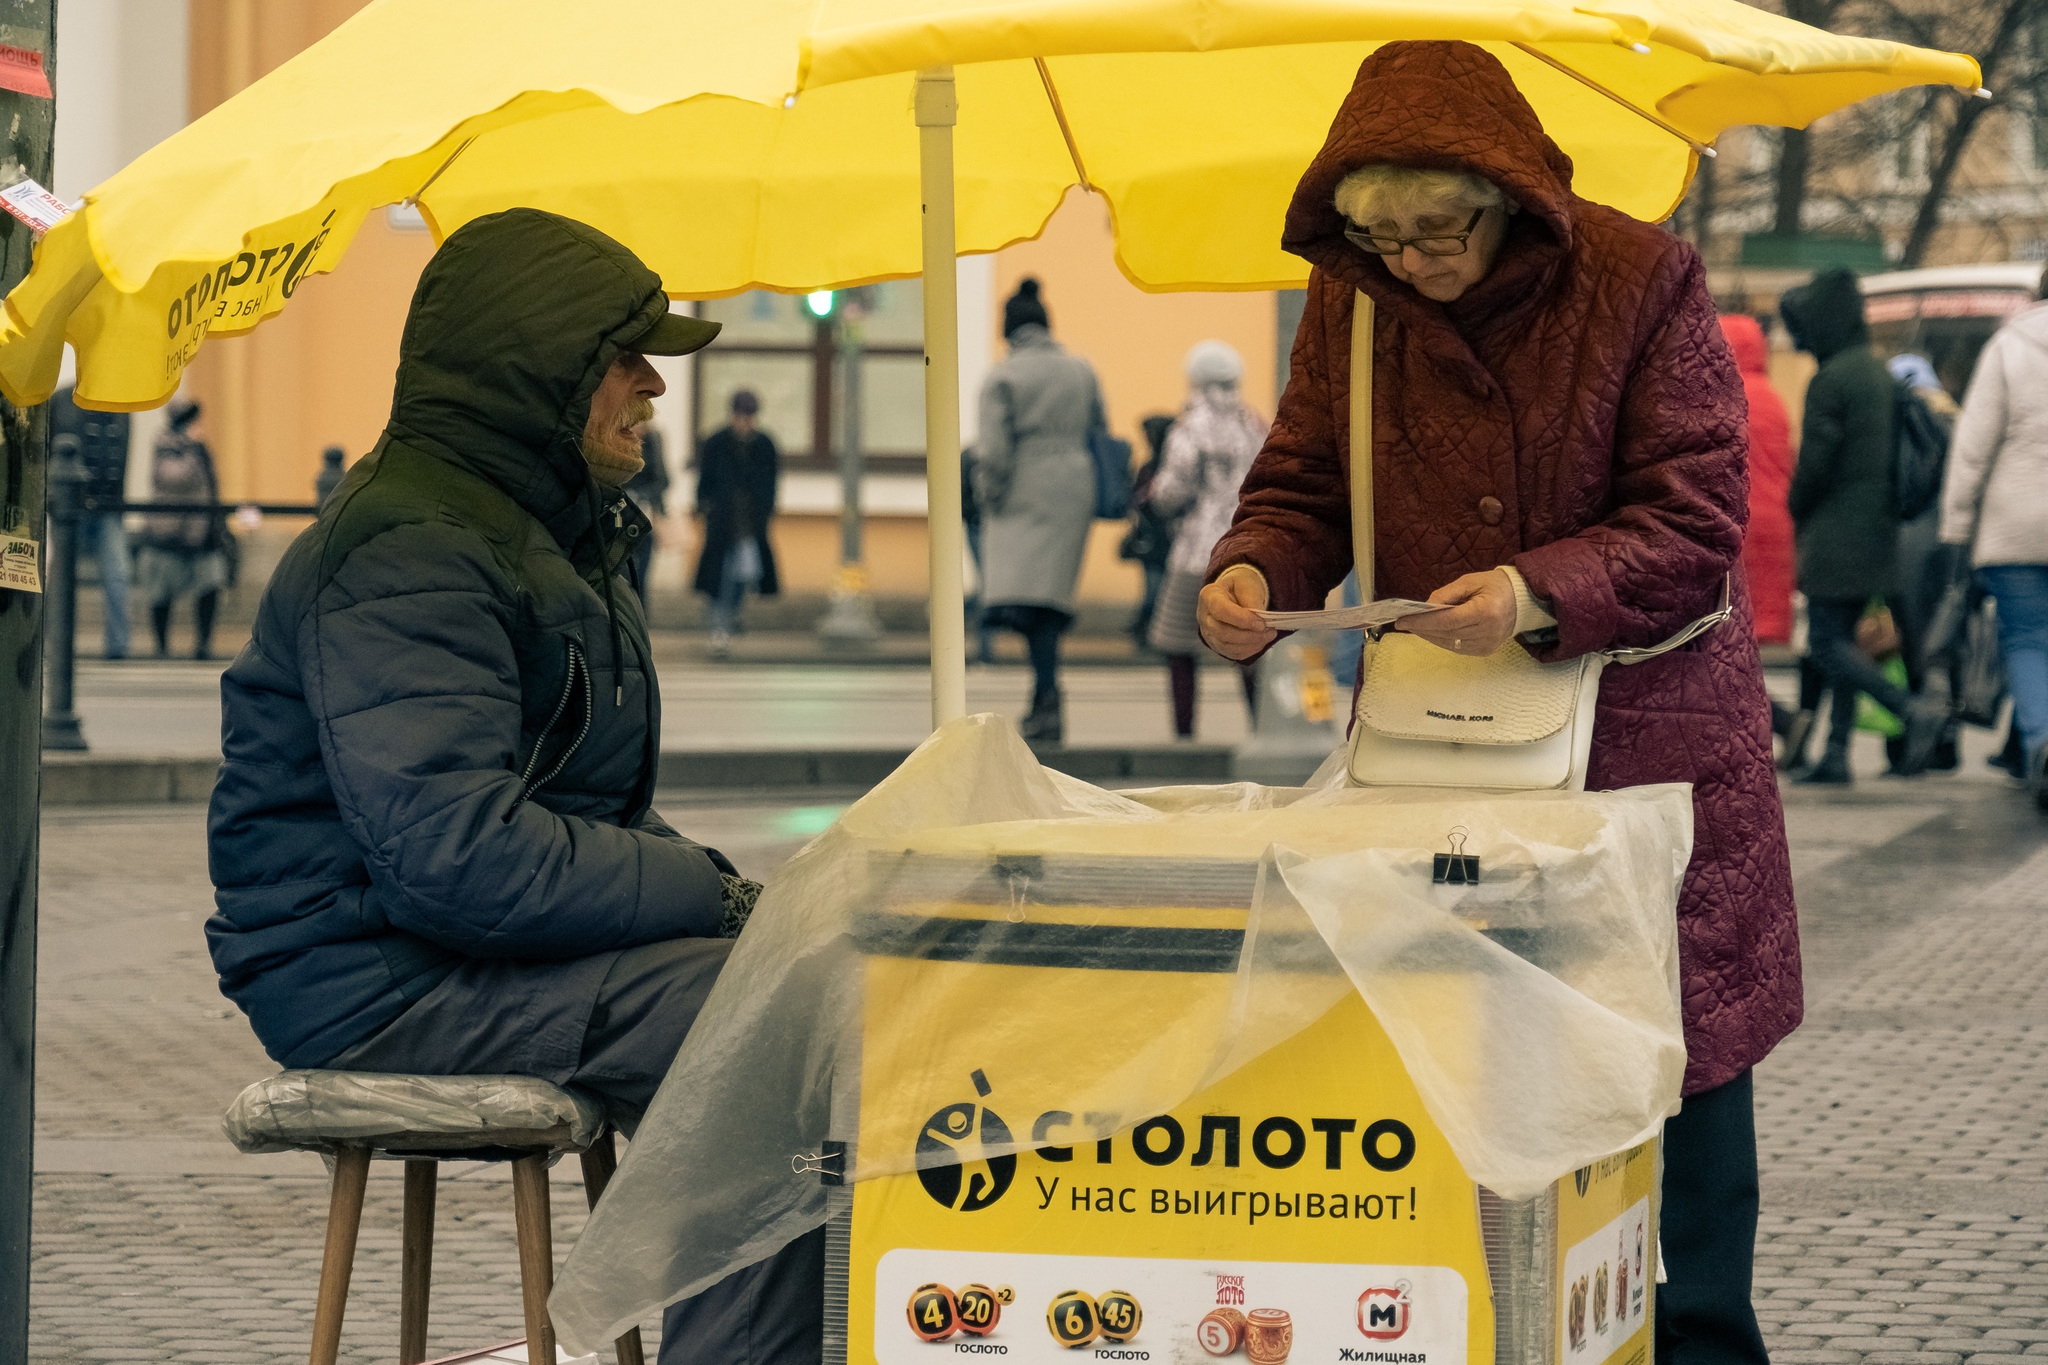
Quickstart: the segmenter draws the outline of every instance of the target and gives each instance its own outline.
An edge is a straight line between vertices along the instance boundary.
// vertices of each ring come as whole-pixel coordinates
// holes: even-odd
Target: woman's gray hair
[[[1482,177],[1459,171],[1421,169],[1384,163],[1361,166],[1344,177],[1333,194],[1334,207],[1353,223],[1363,226],[1386,219],[1412,218],[1430,214],[1456,214],[1484,208],[1505,206],[1511,214],[1520,208],[1495,185]]]

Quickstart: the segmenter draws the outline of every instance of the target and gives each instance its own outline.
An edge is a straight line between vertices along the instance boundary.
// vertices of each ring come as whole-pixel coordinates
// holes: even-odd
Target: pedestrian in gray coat
[[[1854,631],[1871,597],[1892,595],[1896,585],[1898,514],[1893,482],[1894,381],[1871,347],[1861,290],[1852,272],[1834,267],[1781,297],[1780,311],[1796,343],[1814,356],[1820,365],[1806,392],[1801,445],[1788,501],[1796,528],[1799,586],[1807,598],[1810,657],[1825,674],[1831,689],[1829,738],[1824,758],[1797,781],[1844,785],[1852,780],[1848,762],[1858,692],[1867,693],[1907,724],[1906,744],[1895,771],[1906,776],[1924,770],[1947,717],[1890,680],[1857,645]]]
[[[1099,385],[1091,365],[1054,343],[1036,279],[1026,278],[1005,305],[1004,327],[1011,353],[987,377],[980,398],[980,432],[975,446],[974,488],[982,513],[983,626],[1015,630],[1024,636],[1035,675],[1032,706],[1019,731],[1028,740],[1058,743],[1064,735],[1058,681],[1058,640],[1073,621],[1076,585],[1095,508],[1094,468],[1088,445],[1090,433],[1107,426]]]

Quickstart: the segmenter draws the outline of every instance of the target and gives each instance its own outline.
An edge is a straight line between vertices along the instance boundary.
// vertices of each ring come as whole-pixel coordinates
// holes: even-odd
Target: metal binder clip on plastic
[[[821,1153],[798,1153],[791,1157],[792,1174],[818,1173],[824,1186],[838,1186],[844,1184],[846,1147],[845,1142],[825,1141]]]
[[[1467,885],[1477,884],[1480,879],[1480,861],[1477,855],[1465,854],[1464,849],[1469,832],[1463,825],[1453,827],[1447,834],[1451,852],[1434,854],[1432,880],[1434,884]]]

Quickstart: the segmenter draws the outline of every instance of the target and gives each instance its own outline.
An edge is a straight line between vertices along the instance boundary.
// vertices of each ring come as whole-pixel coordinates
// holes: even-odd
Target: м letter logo
[[[971,1213],[988,1207],[1002,1197],[1014,1179],[1017,1162],[1015,1154],[985,1156],[986,1146],[1010,1144],[1014,1138],[1002,1119],[991,1110],[972,1101],[947,1106],[933,1114],[922,1127],[915,1146],[918,1179],[929,1196],[948,1209]],[[979,1096],[986,1097],[992,1090],[983,1072],[976,1070],[971,1076]]]
[[[1392,1286],[1368,1288],[1358,1299],[1357,1321],[1360,1332],[1369,1339],[1387,1341],[1399,1338],[1409,1329],[1411,1304],[1410,1281],[1398,1280]]]

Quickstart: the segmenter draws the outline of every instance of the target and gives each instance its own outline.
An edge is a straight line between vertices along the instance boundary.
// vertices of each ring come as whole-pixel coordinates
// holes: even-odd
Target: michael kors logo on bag
[[[1441,712],[1433,709],[1425,708],[1425,712],[1429,717],[1456,722],[1492,722],[1495,718],[1491,715],[1466,715]]]

